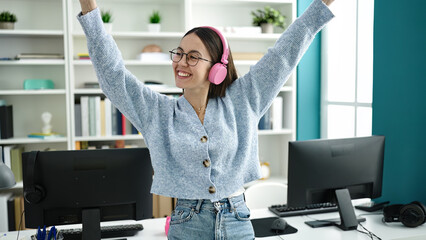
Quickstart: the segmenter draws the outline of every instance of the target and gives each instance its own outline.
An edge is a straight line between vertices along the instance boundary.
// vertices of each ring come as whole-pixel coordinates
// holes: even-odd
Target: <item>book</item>
[[[124,114],[121,113],[121,119],[122,117],[121,123],[122,135],[126,135],[127,134],[126,131],[126,122],[127,124],[126,120],[126,116],[125,118]]]
[[[14,134],[13,129],[13,106],[11,105],[7,106],[0,106],[0,139],[3,139],[12,138]]]
[[[11,169],[15,177],[15,181],[18,182],[22,181],[22,154],[24,151],[24,147],[20,146],[18,146],[16,147],[11,149],[11,153],[10,151],[11,157]]]
[[[81,121],[82,135],[80,136],[89,136],[89,97],[87,96],[81,96],[80,100],[81,110]]]
[[[89,106],[88,110],[89,120],[89,136],[96,136],[96,101],[94,97],[92,96],[90,96],[88,97],[89,101]]]
[[[78,59],[83,60],[83,59],[87,60],[90,59],[89,53],[78,53],[77,55]]]
[[[112,105],[111,101],[107,98],[104,99],[104,103],[105,125],[105,135],[107,136],[111,136],[112,134]]]
[[[101,125],[102,127],[101,120],[101,97],[99,96],[95,96],[93,97],[95,100],[95,118],[96,136],[101,136]]]
[[[16,59],[20,60],[29,59],[64,59],[64,55],[63,54],[55,53],[21,53],[17,55],[16,54]]]
[[[281,96],[277,96],[273,101],[272,106],[272,129],[277,130],[283,129],[282,128],[282,123],[283,105],[283,99]]]
[[[8,201],[9,199],[12,195],[12,193],[0,193],[0,232],[8,232],[9,228]]]
[[[10,145],[6,145],[4,146],[3,147],[3,158],[5,165],[11,169],[11,154],[10,156],[11,149],[15,147],[16,146]]]
[[[24,208],[24,200],[23,196],[17,196],[19,197],[15,197],[14,201],[15,211],[15,226],[16,230],[24,230],[25,228],[25,215],[23,214]]]
[[[117,111],[118,111],[116,107],[112,105],[111,106],[111,131],[112,135],[118,135],[117,124],[118,120],[117,119]]]
[[[272,129],[271,109],[272,108],[269,108],[261,118],[258,124],[258,129],[261,130],[268,130]]]
[[[106,124],[105,107],[105,100],[100,100],[100,135],[102,136],[106,136]]]
[[[44,133],[32,133],[27,135],[27,137],[31,138],[48,139],[56,139],[54,138],[64,137],[64,136],[58,133],[54,132],[46,134]]]
[[[14,231],[16,230],[15,221],[15,207],[14,202],[15,196],[11,195],[7,202],[8,208],[8,224],[9,230],[7,231]]]
[[[124,135],[122,129],[123,131],[122,125],[123,125],[122,121],[123,122],[122,114],[116,107],[116,135]],[[125,127],[125,124],[124,125]]]
[[[75,136],[82,136],[82,127],[81,110],[81,104],[77,103],[76,103],[74,107],[74,111],[75,127]]]

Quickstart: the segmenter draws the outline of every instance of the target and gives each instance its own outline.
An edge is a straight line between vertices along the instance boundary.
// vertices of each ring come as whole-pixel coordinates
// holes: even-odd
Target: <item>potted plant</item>
[[[104,26],[107,32],[110,33],[112,32],[112,13],[109,11],[101,11],[101,17],[104,24]]]
[[[159,11],[153,11],[149,18],[149,23],[148,28],[149,32],[160,32],[161,28],[161,23],[160,25],[161,19],[161,15],[160,17]]]
[[[273,27],[274,25],[283,29],[285,28],[285,16],[282,15],[280,11],[273,8],[269,6],[265,6],[264,9],[260,9],[251,12],[253,17],[253,25],[262,27],[262,33],[272,33],[273,31]]]
[[[16,16],[10,12],[8,11],[4,11],[0,13],[0,29],[14,29],[14,24],[17,20]]]

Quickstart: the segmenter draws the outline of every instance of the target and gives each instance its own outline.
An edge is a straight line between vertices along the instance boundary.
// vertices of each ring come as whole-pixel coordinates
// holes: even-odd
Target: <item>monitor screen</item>
[[[67,151],[39,151],[22,153],[23,169],[23,183],[24,187],[26,227],[35,228],[44,225],[48,226],[68,224],[83,223],[83,232],[85,222],[122,220],[129,219],[138,220],[152,218],[152,196],[150,192],[153,174],[148,148],[125,148],[117,149],[81,150]],[[94,209],[98,217],[91,218]],[[88,210],[93,211],[89,214],[84,215]],[[94,222],[95,226],[101,224]]]
[[[295,141],[289,143],[288,184],[288,206],[293,207],[305,206],[311,204],[331,202],[339,203],[338,195],[336,195],[336,190],[345,189],[349,194],[349,199],[368,198],[376,198],[381,197],[384,154],[384,136],[370,136],[368,137],[361,137],[341,139],[323,139],[303,141]]]

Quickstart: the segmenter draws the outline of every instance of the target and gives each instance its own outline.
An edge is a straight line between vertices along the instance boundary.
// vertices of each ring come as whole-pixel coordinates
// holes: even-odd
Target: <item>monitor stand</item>
[[[336,219],[329,219],[304,222],[308,225],[314,228],[320,227],[331,226],[337,226],[343,230],[347,231],[348,230],[356,230],[359,223],[365,221],[365,218],[357,218],[355,214],[348,189],[339,189],[335,191],[340,218]]]
[[[82,212],[82,240],[99,240],[101,239],[100,218],[100,209],[83,209]]]

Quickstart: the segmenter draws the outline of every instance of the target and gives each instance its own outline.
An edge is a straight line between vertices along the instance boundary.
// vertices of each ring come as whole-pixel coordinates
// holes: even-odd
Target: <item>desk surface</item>
[[[298,229],[298,233],[281,236],[286,240],[300,239],[331,240],[366,240],[371,239],[366,235],[356,231],[344,231],[334,226],[319,228],[311,228],[303,222],[315,219],[329,219],[338,217],[338,213],[333,213],[318,214],[307,216],[303,216],[289,217],[285,218],[289,224]],[[358,210],[356,210],[356,214],[366,218],[366,221],[361,224],[366,228],[384,240],[426,240],[426,223],[416,228],[409,228],[405,227],[400,223],[382,223],[382,214],[368,215],[369,213]],[[143,224],[144,228],[137,236],[126,238],[129,240],[143,239],[156,240],[167,240],[164,230],[165,218],[154,219],[138,221]],[[259,218],[276,216],[266,209],[252,210],[252,219]],[[16,240],[17,232],[11,232],[4,236],[1,232],[0,240]],[[28,240],[35,230],[21,231],[19,240]],[[280,239],[274,235],[273,237],[257,238],[258,239]],[[134,221],[120,221],[119,225],[126,222],[135,223]],[[116,223],[107,222],[102,225],[112,225]],[[63,228],[62,225],[57,228]]]

